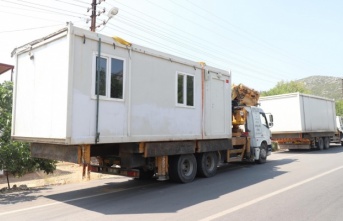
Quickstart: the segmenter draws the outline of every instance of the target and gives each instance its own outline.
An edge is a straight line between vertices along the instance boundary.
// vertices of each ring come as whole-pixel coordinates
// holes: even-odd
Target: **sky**
[[[232,72],[232,83],[237,84],[242,83],[259,91],[268,90],[275,86],[279,82],[296,80],[316,75],[329,76],[343,78],[343,1],[339,0],[199,0],[106,0],[97,5],[98,10],[105,10],[106,12],[97,17],[98,24],[107,19],[107,12],[114,7],[119,8],[119,13],[115,16],[104,26],[100,26],[96,31],[102,34],[110,36],[118,36],[136,45],[140,45],[194,61],[202,61],[211,66]],[[15,59],[11,57],[12,49],[47,35],[65,27],[66,22],[71,22],[76,26],[87,29],[91,26],[88,21],[91,12],[86,10],[91,6],[92,0],[0,0],[0,63],[15,65]],[[0,82],[10,79],[10,72],[0,76]]]

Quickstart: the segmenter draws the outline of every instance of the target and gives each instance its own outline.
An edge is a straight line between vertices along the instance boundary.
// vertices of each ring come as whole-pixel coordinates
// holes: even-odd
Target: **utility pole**
[[[96,0],[92,0],[92,10],[91,21],[91,25],[90,30],[93,32],[95,32],[96,26],[96,4],[97,6]]]
[[[106,21],[104,20],[101,24],[97,25],[96,24],[96,17],[106,12],[106,10],[104,7],[102,11],[97,12],[97,4],[99,4],[100,4],[106,0],[98,0],[98,3],[97,2],[97,0],[92,0],[91,8],[88,8],[87,11],[88,13],[90,9],[91,11],[91,25],[90,30],[93,32],[95,32],[97,28],[102,27],[100,26],[105,26],[110,19],[117,14],[119,9],[116,7],[111,8],[107,15],[107,17],[108,17]]]

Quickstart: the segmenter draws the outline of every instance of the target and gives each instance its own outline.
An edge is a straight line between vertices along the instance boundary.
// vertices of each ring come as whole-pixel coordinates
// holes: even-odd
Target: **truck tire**
[[[262,143],[260,147],[260,154],[259,159],[255,160],[256,163],[261,164],[265,163],[267,158],[267,145],[266,143]]]
[[[325,137],[324,140],[324,149],[329,149],[330,147],[330,138],[329,137]]]
[[[196,159],[194,155],[195,154],[184,154],[186,155],[182,155],[170,156],[169,161],[169,176],[172,181],[177,182],[184,183],[188,183],[193,181],[196,175],[197,171],[197,166]]]
[[[324,143],[323,138],[319,137],[321,138],[318,138],[318,140],[316,144],[316,145],[319,150],[323,150],[324,148]]]
[[[216,152],[204,152],[206,153],[201,153],[196,156],[197,164],[197,174],[202,177],[207,177],[205,178],[211,177],[215,175],[217,171],[218,161],[218,156]]]

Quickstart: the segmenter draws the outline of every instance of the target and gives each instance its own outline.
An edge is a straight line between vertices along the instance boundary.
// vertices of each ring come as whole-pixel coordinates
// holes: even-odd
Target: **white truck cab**
[[[271,137],[271,132],[269,128],[273,125],[272,115],[270,115],[268,124],[267,114],[259,107],[252,106],[250,107],[245,107],[245,109],[248,113],[247,122],[245,126],[250,138],[250,143],[251,149],[255,154],[255,159],[259,159],[260,153],[264,157],[270,155],[272,150]]]
[[[343,146],[343,117],[341,116],[336,116],[336,120],[337,130],[334,137],[331,140],[331,142],[337,143],[342,145],[340,146]]]

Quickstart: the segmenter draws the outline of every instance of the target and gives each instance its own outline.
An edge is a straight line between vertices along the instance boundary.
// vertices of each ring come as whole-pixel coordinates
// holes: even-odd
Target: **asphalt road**
[[[258,165],[246,163],[236,164],[220,168],[217,175],[211,178],[199,178],[188,184],[178,184],[169,182],[141,181],[120,177],[59,186],[52,186],[26,191],[0,195],[0,220],[21,220],[99,220],[130,220],[134,221],[171,220],[199,220],[203,221],[214,220],[308,220],[343,220],[343,163],[343,147],[336,146],[328,150],[318,151],[277,152],[269,156],[266,164]]]

